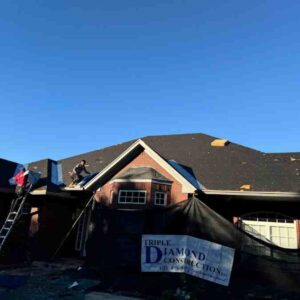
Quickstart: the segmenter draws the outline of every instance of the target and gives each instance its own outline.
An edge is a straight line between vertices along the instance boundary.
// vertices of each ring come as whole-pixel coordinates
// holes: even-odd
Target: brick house
[[[31,197],[34,207],[40,210],[39,222],[48,236],[57,231],[50,223],[62,224],[60,239],[74,219],[79,209],[95,191],[96,202],[112,209],[135,210],[148,210],[179,203],[194,195],[201,195],[205,204],[252,235],[284,248],[300,248],[300,206],[300,153],[265,153],[217,138],[201,134],[183,134],[147,137],[57,161],[47,160],[31,163],[29,167],[44,174],[44,185],[33,191]],[[67,188],[70,182],[69,173],[74,165],[82,159],[86,159],[90,172],[98,173],[95,177],[82,186]],[[83,255],[85,242],[87,238],[90,219],[89,211],[81,221],[70,245]],[[57,246],[58,239],[50,243]],[[39,247],[46,242],[42,240]]]
[[[206,203],[228,219],[234,222],[245,230],[259,238],[265,238],[276,245],[286,248],[300,248],[299,229],[299,215],[298,211],[299,199],[298,186],[300,181],[297,160],[300,154],[267,154],[217,139],[212,139],[206,143],[206,150],[199,148],[202,153],[197,154],[194,144],[199,136],[190,136],[186,144],[181,145],[175,140],[170,140],[171,156],[162,156],[155,151],[143,140],[139,140],[132,145],[124,152],[110,165],[97,176],[86,186],[89,188],[97,183],[101,183],[101,188],[96,194],[98,201],[105,201],[114,207],[132,207],[134,199],[134,190],[148,194],[147,201],[139,204],[142,206],[151,207],[159,201],[158,197],[166,198],[165,204],[173,204],[187,199],[190,195],[202,193],[206,195]],[[163,192],[158,184],[152,183],[151,187],[140,181],[132,168],[142,168],[146,166],[152,168],[170,182]],[[101,179],[109,176],[110,172],[117,172],[107,183],[102,184]],[[127,159],[132,155],[130,162],[126,164]],[[171,141],[176,143],[173,148]],[[167,143],[170,137],[165,137]],[[169,160],[176,156],[176,160]],[[119,170],[115,169],[120,164]],[[215,147],[214,143],[220,143]],[[187,165],[186,163],[195,160]],[[118,183],[118,178],[122,178]]]

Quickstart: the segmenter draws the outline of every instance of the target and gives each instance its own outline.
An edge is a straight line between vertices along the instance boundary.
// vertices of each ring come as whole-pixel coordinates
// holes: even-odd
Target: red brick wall
[[[296,224],[297,238],[297,244],[299,250],[300,248],[300,220],[296,220]]]
[[[155,191],[164,190],[167,192],[167,204],[171,204],[180,202],[187,199],[188,194],[182,192],[182,186],[177,180],[155,161],[146,153],[144,151],[133,160],[125,167],[116,174],[116,176],[130,168],[135,167],[151,167],[174,183],[167,189],[167,185],[159,185],[159,186],[155,183],[151,184],[146,182],[125,183],[121,183],[117,182],[113,183],[106,183],[101,189],[101,191],[96,193],[96,198],[100,203],[100,201],[113,206],[114,207],[118,206],[119,207],[134,208],[151,207],[153,206],[154,196]],[[125,189],[129,190],[134,189],[147,190],[147,200],[146,205],[128,204],[118,204],[118,189]],[[114,192],[114,197],[111,203],[111,193]]]
[[[234,216],[233,219],[233,224],[237,224],[239,222],[240,218],[241,217],[238,217]]]

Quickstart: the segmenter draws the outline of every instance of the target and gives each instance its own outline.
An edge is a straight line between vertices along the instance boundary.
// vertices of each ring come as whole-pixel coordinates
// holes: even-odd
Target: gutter
[[[245,196],[250,197],[248,196],[259,197],[271,197],[290,198],[300,198],[300,192],[283,192],[275,191],[277,192],[271,191],[244,191],[224,190],[220,190],[202,189],[201,192],[208,195],[219,195],[240,196]]]

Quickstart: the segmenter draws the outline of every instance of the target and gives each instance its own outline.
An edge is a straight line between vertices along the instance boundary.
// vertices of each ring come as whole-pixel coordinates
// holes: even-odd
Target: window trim
[[[167,204],[167,192],[157,191],[155,191],[154,205],[161,206],[166,206]],[[157,197],[156,195],[158,194],[164,194],[164,204],[160,204],[156,203]]]
[[[145,190],[119,190],[118,193],[118,204],[127,204],[142,205],[146,204],[147,200],[147,191]],[[143,203],[126,202],[120,202],[121,192],[144,192],[145,194],[145,198]]]
[[[298,243],[297,232],[297,226],[296,221],[294,218],[293,223],[287,222],[278,222],[278,218],[275,222],[266,221],[250,220],[243,220],[242,216],[240,222],[239,227],[243,228],[243,224],[252,227],[251,225],[259,225],[266,226],[266,234],[262,236],[264,236],[271,243],[276,245],[285,249],[299,249]],[[291,239],[294,239],[295,245],[297,247],[285,247],[280,244],[273,242],[271,230],[272,227],[277,227],[290,228],[294,230],[295,232],[295,236]],[[254,234],[253,234],[249,231],[245,231],[254,236],[256,235]],[[288,216],[285,217],[288,218]],[[286,237],[282,237],[285,238],[287,238]],[[288,238],[289,241],[289,236]]]

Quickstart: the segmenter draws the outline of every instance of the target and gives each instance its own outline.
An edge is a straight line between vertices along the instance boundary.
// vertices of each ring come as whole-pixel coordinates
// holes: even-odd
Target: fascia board
[[[256,196],[269,197],[291,197],[293,198],[300,197],[300,193],[294,192],[286,192],[266,191],[244,191],[224,190],[218,190],[204,189],[201,191],[205,194],[212,195],[216,195],[243,196],[253,196],[258,197]]]

